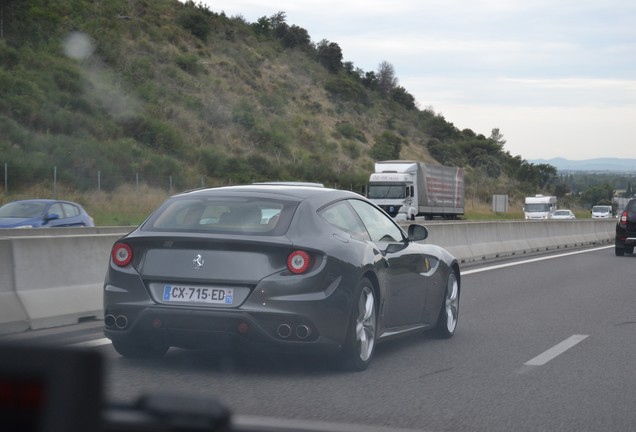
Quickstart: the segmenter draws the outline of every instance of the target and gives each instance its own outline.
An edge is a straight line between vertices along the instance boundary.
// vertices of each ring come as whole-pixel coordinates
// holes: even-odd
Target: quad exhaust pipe
[[[306,339],[311,333],[311,332],[308,326],[304,325],[301,325],[297,326],[295,331],[296,337],[302,340]]]
[[[287,339],[292,334],[292,330],[290,326],[287,324],[280,324],[277,330],[277,334],[280,338]]]
[[[116,328],[120,330],[125,329],[128,325],[128,318],[124,315],[118,315],[116,316],[112,314],[107,314],[104,319],[104,323],[107,328]]]
[[[293,330],[294,334],[298,339],[303,340],[311,335],[311,331],[309,327],[305,325],[299,325]],[[279,338],[286,339],[293,335],[292,334],[292,328],[289,324],[283,323],[278,326],[277,330],[277,334]]]

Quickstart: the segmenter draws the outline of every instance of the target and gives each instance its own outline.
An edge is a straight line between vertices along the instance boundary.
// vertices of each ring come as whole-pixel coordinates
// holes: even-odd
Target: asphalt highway
[[[321,358],[265,356],[220,356],[209,353],[171,349],[163,359],[133,360],[120,357],[103,337],[100,322],[85,322],[73,326],[8,336],[3,339],[30,339],[58,345],[80,346],[101,352],[106,358],[106,395],[110,401],[129,402],[144,393],[168,393],[200,397],[215,396],[238,416],[276,418],[431,431],[624,431],[636,428],[636,256],[615,257],[611,246],[577,251],[563,251],[552,255],[486,263],[463,268],[459,326],[454,338],[440,341],[424,333],[378,345],[374,361],[367,371],[356,373],[337,371]]]

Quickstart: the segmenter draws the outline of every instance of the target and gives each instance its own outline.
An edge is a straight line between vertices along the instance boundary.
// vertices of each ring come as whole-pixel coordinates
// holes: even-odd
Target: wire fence
[[[224,181],[212,181],[203,174],[197,177],[169,176],[161,178],[149,178],[139,173],[136,173],[127,181],[117,178],[117,185],[124,184],[134,184],[135,192],[139,192],[140,188],[144,185],[149,185],[165,191],[170,194],[176,193],[180,191],[211,187],[216,187],[242,183],[229,178]],[[114,181],[104,178],[101,171],[97,170],[92,177],[92,179],[86,180],[85,183],[94,185],[86,188],[97,192],[114,190]],[[57,199],[58,188],[62,183],[57,166],[51,167],[51,175],[47,178],[40,179],[38,183],[42,185],[50,186],[52,198]],[[8,164],[4,162],[3,177],[3,187],[4,195],[17,192],[20,188],[16,185],[12,190],[11,185],[10,168]],[[345,189],[359,193],[364,194],[366,190],[366,185],[356,185],[352,184],[346,185],[335,184],[323,185],[337,189]],[[278,179],[276,180],[267,180],[272,182],[285,181],[289,181],[288,179],[282,180]],[[250,183],[257,183],[256,179]]]
[[[195,185],[192,179],[186,180],[182,178],[177,179],[172,176],[162,179],[149,179],[145,178],[139,173],[135,173],[133,177],[127,183],[134,183],[137,192],[142,184],[151,184],[165,190],[170,193],[180,190],[219,186],[219,184],[209,184],[205,176],[200,176]],[[41,183],[46,184],[50,184],[52,197],[56,198],[58,187],[61,183],[57,166],[52,166],[51,178],[41,179]],[[6,162],[3,168],[3,190],[5,195],[18,190],[18,186],[11,188],[11,179],[9,173],[9,167]],[[105,191],[101,170],[96,170],[93,181],[94,187],[88,188],[99,192]],[[231,178],[227,181],[231,184]],[[113,188],[105,188],[107,190]]]

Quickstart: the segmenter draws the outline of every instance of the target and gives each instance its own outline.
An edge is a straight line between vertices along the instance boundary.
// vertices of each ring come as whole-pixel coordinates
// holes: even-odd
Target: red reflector
[[[158,318],[156,318],[152,320],[152,326],[157,329],[161,328],[162,326],[162,321]]]
[[[240,334],[244,334],[248,333],[249,329],[248,323],[242,322],[238,325],[238,330]]]
[[[114,263],[118,266],[123,267],[127,265],[131,262],[133,257],[132,250],[130,246],[124,243],[117,243],[113,248],[111,254]]]
[[[300,274],[306,271],[310,264],[310,258],[309,254],[303,251],[298,250],[293,252],[288,256],[287,263],[288,268],[291,272],[296,274]]]

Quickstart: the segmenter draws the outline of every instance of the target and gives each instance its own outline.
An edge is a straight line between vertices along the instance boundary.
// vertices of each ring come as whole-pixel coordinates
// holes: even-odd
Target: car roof
[[[17,200],[6,203],[6,204],[15,203],[50,203],[57,202],[60,200],[46,199],[25,199],[23,200]],[[65,202],[67,201],[63,201],[61,202]]]
[[[255,185],[278,185],[295,186],[299,186],[318,187],[322,188],[325,186],[321,183],[309,182],[291,182],[285,181],[283,182],[256,182],[252,184]]]
[[[35,198],[37,199],[26,199],[11,201],[9,201],[13,203],[26,202],[32,202],[37,203],[35,202],[44,203],[50,203],[61,202],[66,203],[77,204],[77,203],[70,201],[66,200],[54,199],[41,199]]]
[[[182,193],[173,197],[196,196],[229,195],[244,194],[248,195],[273,196],[281,197],[281,195],[291,199],[303,200],[315,195],[345,193],[350,194],[351,192],[317,186],[305,185],[293,185],[281,183],[278,184],[271,183],[267,184],[258,184],[246,185],[226,186],[214,188],[200,189]]]

